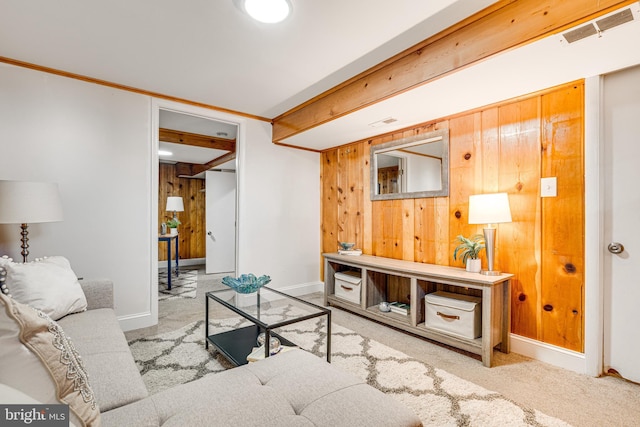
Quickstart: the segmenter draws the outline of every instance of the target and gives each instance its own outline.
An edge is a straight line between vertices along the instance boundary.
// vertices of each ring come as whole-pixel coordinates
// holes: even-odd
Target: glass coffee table
[[[327,361],[331,362],[331,314],[330,310],[265,286],[256,292],[249,294],[242,294],[230,289],[217,290],[206,293],[206,308],[205,345],[206,349],[211,344],[232,363],[237,366],[248,363],[247,358],[258,345],[257,340],[259,334],[265,333],[265,342],[269,344],[271,336],[279,339],[282,346],[293,347],[297,345],[273,331],[303,321],[326,316],[326,353]],[[210,299],[248,321],[243,322],[229,323],[225,331],[210,334]],[[219,307],[214,307],[214,316],[229,312]],[[265,357],[271,356],[269,345],[265,345]]]

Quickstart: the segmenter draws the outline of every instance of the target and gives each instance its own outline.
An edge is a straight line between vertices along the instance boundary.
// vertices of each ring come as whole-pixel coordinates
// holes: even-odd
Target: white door
[[[229,172],[206,171],[206,178],[206,274],[229,272],[234,272],[236,259],[236,172]]]
[[[604,254],[604,371],[621,376],[635,382],[640,382],[640,304],[640,79],[640,66],[608,75],[604,79],[604,194]],[[615,253],[623,248],[615,247],[616,242],[625,248],[619,253]]]

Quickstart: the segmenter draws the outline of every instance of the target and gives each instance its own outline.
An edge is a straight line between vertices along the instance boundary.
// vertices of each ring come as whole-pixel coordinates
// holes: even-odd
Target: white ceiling
[[[82,0],[0,0],[0,56],[254,115],[272,118],[440,31],[491,4],[493,0],[315,0],[291,0],[294,14],[282,23],[273,25],[256,23],[242,13],[231,0],[112,0],[99,2]],[[640,49],[632,49],[640,35],[637,21],[611,30],[602,37],[563,47],[557,37],[506,53],[435,82],[285,140],[286,144],[321,149],[364,138],[564,82],[639,63]],[[391,116],[399,119],[390,127],[372,128],[367,124]]]
[[[387,100],[281,141],[294,146],[323,149],[356,141],[498,102],[576,80],[608,73],[640,63],[640,49],[636,46],[640,36],[640,3],[635,3],[631,9],[636,20],[570,44],[560,34],[551,36],[520,48],[497,55],[472,66]],[[370,124],[389,117],[398,119],[391,124],[373,128]]]
[[[494,0],[292,0],[293,14],[281,24],[261,24],[251,19],[236,7],[233,0],[120,0],[98,1],[74,0],[0,0],[0,56],[6,57],[263,117],[272,118],[451,25],[491,4]]]

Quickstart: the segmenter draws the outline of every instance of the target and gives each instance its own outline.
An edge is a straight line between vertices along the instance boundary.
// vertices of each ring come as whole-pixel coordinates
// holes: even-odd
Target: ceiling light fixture
[[[159,156],[172,156],[173,153],[169,151],[163,150],[159,150],[158,153]]]
[[[292,6],[289,0],[240,0],[240,4],[246,13],[254,19],[263,23],[277,23],[282,21],[290,15],[292,8]]]

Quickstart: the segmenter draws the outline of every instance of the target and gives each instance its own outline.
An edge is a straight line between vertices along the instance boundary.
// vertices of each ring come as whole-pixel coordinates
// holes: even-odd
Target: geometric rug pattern
[[[397,399],[413,410],[427,426],[569,426],[564,421],[546,415],[532,408],[525,407],[503,396],[430,365],[339,325],[332,324],[332,364],[361,378],[372,386]],[[233,366],[210,345],[208,352],[204,346],[204,321],[198,321],[174,331],[150,337],[133,340],[129,344],[149,393],[153,394],[166,388],[229,369]],[[296,323],[275,331],[304,349],[325,358],[326,325],[324,317]],[[235,317],[210,321],[210,333],[220,332],[250,324],[244,319]],[[271,309],[273,318],[286,318],[292,309],[286,306]]]
[[[178,276],[173,275],[171,279],[171,290],[168,289],[168,278],[166,270],[158,273],[158,290],[159,294],[158,299],[160,301],[178,298],[196,298],[198,270],[192,270],[188,271],[180,271]]]

